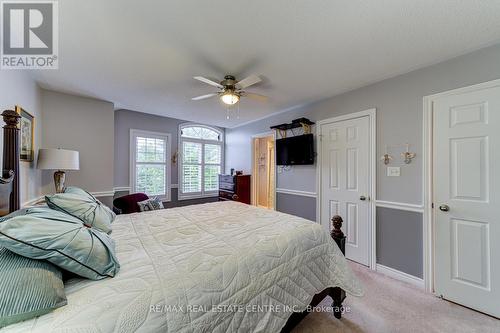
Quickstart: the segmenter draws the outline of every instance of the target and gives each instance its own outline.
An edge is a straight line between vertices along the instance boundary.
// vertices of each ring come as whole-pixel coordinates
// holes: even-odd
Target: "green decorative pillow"
[[[155,210],[163,209],[165,207],[164,206],[162,202],[159,198],[155,197],[154,198],[150,198],[143,201],[138,202],[139,209],[141,212]]]
[[[137,203],[139,207],[139,211],[141,212],[150,211],[151,209],[151,208],[148,204],[150,199],[148,199],[141,201],[137,202]]]
[[[0,328],[14,323],[30,319],[47,313],[57,308],[67,304],[61,272],[57,267],[44,260],[36,260],[20,256],[4,248],[0,248]]]
[[[150,210],[157,210],[165,208],[162,202],[159,198],[155,197],[151,199],[149,199],[148,204]]]
[[[89,193],[81,189],[74,187],[67,187],[64,193],[60,193],[48,196],[45,197],[47,203],[50,208],[64,212],[80,219],[86,226],[94,228],[107,233],[111,233],[111,224],[114,220],[116,216],[114,212]]]
[[[0,246],[25,257],[36,259],[44,259],[68,271],[93,280],[98,280],[114,276],[119,270],[120,266],[115,256],[115,243],[107,234],[95,229],[87,227],[78,219],[65,213],[47,208],[31,208],[26,211],[25,215],[13,217],[0,224]]]

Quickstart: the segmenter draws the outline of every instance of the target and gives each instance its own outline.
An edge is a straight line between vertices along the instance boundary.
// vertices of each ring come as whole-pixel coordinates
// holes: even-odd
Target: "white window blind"
[[[169,176],[170,170],[167,163],[170,155],[170,134],[159,133],[136,130],[131,130],[131,187],[133,193],[140,192],[145,193],[149,196],[156,196],[168,200],[170,199],[169,190],[170,186],[169,181]]]
[[[216,196],[218,191],[218,175],[221,173],[223,164],[223,143],[222,132],[217,129],[200,125],[187,124],[180,127],[179,135],[180,151],[181,155],[179,169],[179,199],[187,199],[199,197]]]

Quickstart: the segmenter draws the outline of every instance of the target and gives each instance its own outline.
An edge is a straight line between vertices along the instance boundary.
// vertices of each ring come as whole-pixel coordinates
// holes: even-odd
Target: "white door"
[[[346,257],[352,260],[367,266],[369,265],[369,219],[370,199],[368,195],[369,191],[370,139],[370,120],[368,115],[359,118],[324,124],[320,127],[321,164],[320,168],[321,194],[320,198],[321,220],[322,225],[331,229],[331,218],[335,215],[339,215],[344,219],[343,230],[346,235]]]
[[[435,281],[435,293],[447,299],[500,318],[500,86],[449,96],[437,97],[433,102],[434,120],[434,175]]]

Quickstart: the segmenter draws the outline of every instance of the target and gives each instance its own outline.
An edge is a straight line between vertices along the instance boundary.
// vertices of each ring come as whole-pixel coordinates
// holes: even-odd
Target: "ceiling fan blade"
[[[223,87],[222,85],[214,81],[204,77],[200,76],[197,76],[193,78],[195,79],[208,84],[222,89]]]
[[[245,91],[244,96],[258,101],[265,102],[267,102],[269,99],[269,97],[264,95],[254,93],[250,93],[246,92]]]
[[[250,76],[238,82],[237,81],[237,86],[241,89],[243,89],[260,82],[262,81],[260,77],[256,75],[250,75]]]
[[[201,100],[213,97],[219,94],[217,93],[210,93],[212,94],[200,95],[202,96],[193,97],[192,100],[197,101],[197,100]]]

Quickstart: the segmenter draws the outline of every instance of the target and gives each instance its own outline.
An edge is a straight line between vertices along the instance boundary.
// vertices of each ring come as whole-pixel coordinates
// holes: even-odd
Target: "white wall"
[[[34,162],[20,162],[20,201],[22,205],[28,201],[39,197],[41,193],[41,172],[36,169],[36,163],[37,151],[40,145],[41,139],[42,118],[41,97],[41,90],[31,77],[28,71],[20,70],[2,70],[0,74],[0,112],[7,109],[13,110],[16,104],[20,106],[35,117],[35,135],[34,139],[35,157]],[[3,151],[3,132],[0,136],[0,166],[2,165]],[[2,119],[1,124],[5,124]]]
[[[112,192],[114,180],[114,107],[112,103],[85,97],[66,94],[42,89],[42,108],[44,112],[43,117],[42,136],[43,148],[62,148],[80,151],[80,171],[68,171],[66,177],[66,184],[82,187],[90,192]],[[53,171],[43,171],[42,178],[42,193],[54,193]]]

